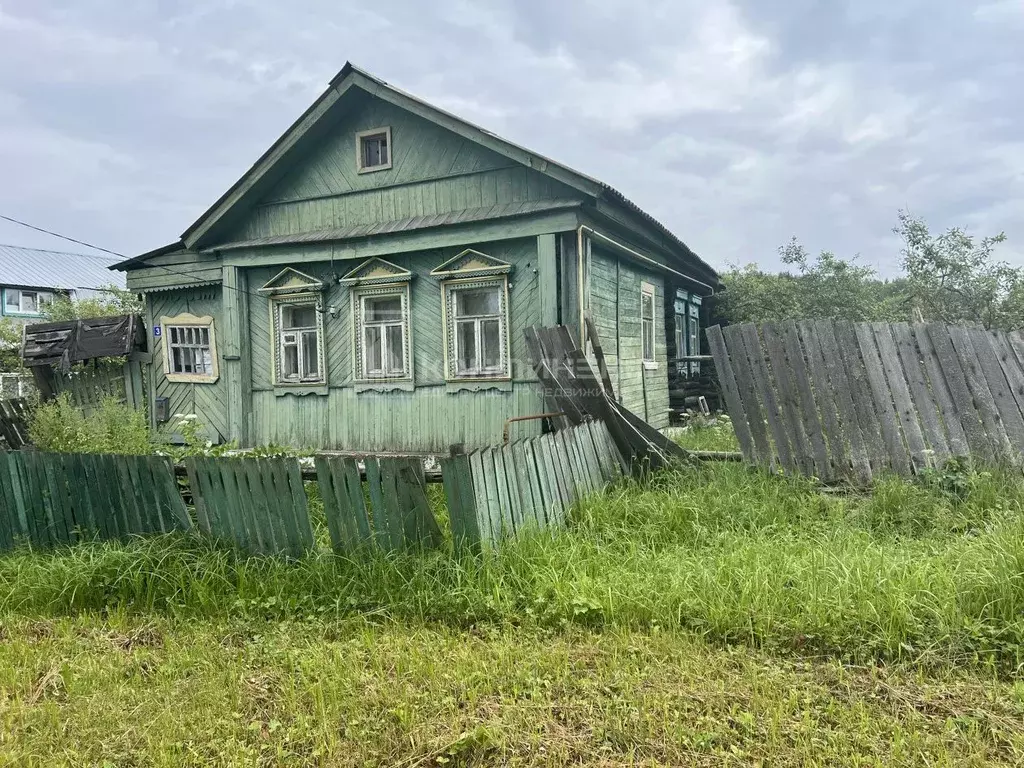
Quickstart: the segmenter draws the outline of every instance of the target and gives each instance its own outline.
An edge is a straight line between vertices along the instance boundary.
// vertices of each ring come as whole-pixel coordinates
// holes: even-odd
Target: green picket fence
[[[209,535],[232,544],[245,551],[257,554],[286,554],[297,558],[315,545],[300,467],[296,459],[274,458],[257,459],[241,458],[190,458],[185,462],[199,529]]]
[[[114,539],[193,528],[173,466],[167,457],[22,452],[0,452],[0,551],[24,542],[38,548],[51,548],[93,538]],[[591,422],[559,432],[442,460],[442,477],[456,545],[491,546],[529,529],[563,527],[568,508],[581,498],[599,492],[623,473],[620,457],[604,424]],[[248,553],[299,557],[316,546],[301,466],[296,458],[205,458],[188,458],[185,468],[198,531]],[[319,455],[315,458],[316,476],[332,547],[340,553],[363,547],[394,551],[440,547],[443,537],[428,500],[423,465],[417,458],[376,457],[355,458]]]
[[[443,537],[429,505],[422,463],[419,459],[368,457],[364,459],[366,482],[364,490],[357,461],[352,458],[320,455],[316,459],[317,477],[324,505],[325,515],[333,546],[336,551],[349,551],[359,546],[370,545],[389,551],[440,546]]]
[[[610,483],[621,477],[624,469],[621,458],[605,425],[600,422],[586,422],[578,426],[541,436],[442,460],[442,473],[455,541],[472,547],[494,546],[502,540],[532,529],[564,527],[566,511],[579,500],[602,491]]]
[[[26,540],[36,547],[49,548],[91,538],[114,539],[130,535],[187,530],[191,525],[174,477],[173,467],[167,458],[155,456],[125,456],[23,452],[3,452],[0,458],[0,549],[10,549],[19,540]]]

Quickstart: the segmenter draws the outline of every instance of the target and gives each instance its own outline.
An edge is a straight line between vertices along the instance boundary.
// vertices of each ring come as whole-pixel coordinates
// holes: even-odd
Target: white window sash
[[[642,284],[640,300],[641,330],[641,350],[643,362],[656,362],[656,331],[655,326],[656,304],[654,287],[647,284]],[[649,312],[644,306],[649,303]]]
[[[276,382],[280,384],[313,384],[325,382],[323,339],[320,310],[317,301],[281,301],[276,303],[275,319],[277,334],[277,343]],[[289,308],[298,307],[314,307],[314,325],[284,328],[285,314]],[[294,373],[286,373],[286,350],[294,347],[296,364]],[[306,339],[311,336],[314,340],[313,347],[313,360],[308,359]],[[315,362],[316,373],[305,373],[309,368],[309,362]]]
[[[164,328],[165,337],[168,348],[169,370],[171,374],[205,377],[214,377],[213,354],[210,326],[200,325],[171,325]]]
[[[360,367],[356,377],[360,380],[381,380],[408,379],[411,375],[411,355],[409,347],[409,307],[407,287],[396,290],[372,291],[359,295],[354,310],[357,314],[354,320],[354,325],[359,352],[358,359]],[[368,302],[387,298],[398,298],[400,302],[401,319],[366,321]],[[370,344],[368,338],[370,329],[376,329],[380,338],[381,368],[372,367],[370,361]],[[399,328],[400,339],[397,358],[400,367],[392,367],[393,350],[388,329]]]
[[[489,285],[467,283],[449,287],[448,307],[452,317],[451,328],[454,337],[449,344],[449,354],[454,358],[452,368],[456,378],[490,377],[508,375],[507,342],[507,308],[504,284],[493,283]],[[460,291],[479,291],[485,289],[497,291],[499,300],[499,312],[481,315],[458,315],[458,295]],[[496,365],[484,366],[485,354],[484,327],[485,323],[495,321],[498,325],[498,361]],[[474,358],[469,365],[462,365],[460,325],[469,323],[473,325]]]

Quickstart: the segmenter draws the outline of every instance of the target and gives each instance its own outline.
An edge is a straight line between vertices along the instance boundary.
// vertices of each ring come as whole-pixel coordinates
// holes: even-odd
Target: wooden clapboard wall
[[[908,475],[958,456],[1020,466],[1024,449],[1024,335],[939,324],[857,323],[822,319],[708,328],[706,333],[722,385],[723,395],[745,458],[752,463],[832,481],[867,482],[885,472]]]
[[[442,470],[455,544],[493,546],[501,540],[529,530],[563,527],[567,510],[578,500],[601,491],[624,471],[620,456],[605,425],[599,422],[588,421],[574,427],[541,436],[442,460]]]

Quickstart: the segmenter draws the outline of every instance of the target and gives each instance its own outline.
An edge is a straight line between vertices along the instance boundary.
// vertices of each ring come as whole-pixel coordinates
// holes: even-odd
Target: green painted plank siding
[[[214,317],[215,329],[218,333],[223,322],[221,286],[206,287],[153,293],[147,295],[147,312],[150,318],[150,348],[152,352],[150,398],[169,397],[171,421],[157,426],[160,434],[166,438],[179,432],[178,422],[183,415],[194,415],[207,430],[211,438],[229,439],[232,435],[228,422],[228,386],[222,369],[220,380],[212,384],[201,384],[170,382],[165,378],[163,368],[163,337],[152,337],[152,325],[160,323],[160,317],[171,317],[186,312],[200,317],[208,315]]]
[[[515,383],[511,392],[488,391],[448,393],[444,386],[418,387],[415,392],[357,393],[351,388],[331,388],[327,396],[278,397],[271,391],[253,392],[252,439],[253,444],[274,444],[305,448],[314,447],[332,450],[416,452],[446,454],[451,445],[462,442],[468,450],[501,443],[505,420],[512,415],[543,412],[543,402],[534,383]],[[513,438],[527,438],[539,434],[539,420],[514,425]]]
[[[441,315],[442,295],[439,281],[430,275],[431,270],[465,249],[449,248],[396,256],[389,261],[415,274],[410,289],[413,367],[416,386],[444,382],[443,361],[444,338]],[[509,328],[514,380],[534,380],[535,376],[529,363],[523,330],[537,321],[539,310],[539,276],[537,272],[537,238],[525,238],[517,240],[473,244],[475,249],[513,265],[509,281]],[[325,306],[337,308],[336,316],[326,315],[324,323],[326,342],[328,383],[330,387],[350,386],[353,381],[352,299],[349,287],[333,284],[326,293]],[[246,270],[249,289],[249,331],[252,366],[252,387],[257,390],[271,388],[271,352],[269,300],[251,292],[272,278],[283,266]],[[350,262],[301,264],[302,272],[326,281],[346,273],[354,265]]]
[[[598,331],[617,398],[627,408],[659,429],[669,424],[668,355],[664,313],[664,281],[660,275],[646,270],[606,249],[594,245],[591,253],[589,283],[590,312]],[[650,371],[643,366],[640,310],[641,285],[645,281],[655,287],[655,357],[658,366]]]
[[[361,106],[345,114],[310,151],[299,160],[248,215],[219,240],[223,242],[396,220],[523,201],[554,199],[582,199],[580,193],[546,175],[513,162],[450,131],[381,100],[366,95]],[[390,126],[392,169],[359,174],[356,168],[356,132]]]
[[[212,264],[205,262],[177,264],[165,266],[160,265],[138,269],[127,272],[127,289],[137,292],[164,290],[173,287],[221,282],[222,276],[221,263]]]

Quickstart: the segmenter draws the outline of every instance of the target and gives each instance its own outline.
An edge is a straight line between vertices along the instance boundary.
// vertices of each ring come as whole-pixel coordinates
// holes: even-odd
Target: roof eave
[[[160,247],[134,257],[109,265],[107,268],[113,271],[128,271],[134,268],[140,268],[144,266],[143,262],[150,258],[168,254],[180,250],[186,250],[184,243],[179,241]]]

